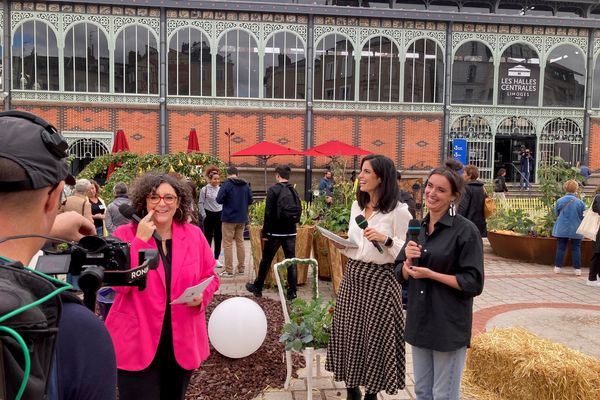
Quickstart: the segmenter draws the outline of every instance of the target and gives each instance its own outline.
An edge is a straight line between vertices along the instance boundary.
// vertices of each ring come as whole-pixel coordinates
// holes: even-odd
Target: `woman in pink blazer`
[[[113,235],[131,244],[131,268],[138,265],[138,250],[159,248],[161,258],[158,269],[149,271],[146,290],[129,287],[114,287],[117,293],[106,323],[114,344],[117,357],[119,396],[121,400],[183,400],[192,373],[209,355],[208,337],[204,311],[220,283],[214,271],[215,261],[207,241],[199,228],[187,222],[192,209],[192,200],[188,185],[167,174],[144,174],[134,184],[130,198],[137,215],[143,217],[138,225],[132,224],[120,226]],[[210,276],[214,278],[202,294],[185,304],[170,305],[187,288],[198,284]],[[160,242],[152,236],[155,231],[163,238]]]

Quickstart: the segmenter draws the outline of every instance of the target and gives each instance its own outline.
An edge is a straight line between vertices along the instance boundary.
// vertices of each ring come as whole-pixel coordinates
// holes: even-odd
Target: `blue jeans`
[[[571,240],[572,259],[573,265],[575,269],[581,269],[581,239],[573,239],[557,237],[557,248],[555,260],[555,267],[562,267],[567,246],[569,240]]]
[[[466,357],[467,348],[465,347],[449,352],[441,352],[413,346],[412,351],[415,386],[415,392],[417,400],[459,400],[461,379]]]
[[[97,236],[102,237],[103,237],[103,226],[98,226],[100,227],[96,227],[96,230]]]
[[[524,189],[523,188],[527,189],[529,188],[530,178],[530,172],[524,172],[522,171],[520,177],[521,175],[520,182],[520,189]]]

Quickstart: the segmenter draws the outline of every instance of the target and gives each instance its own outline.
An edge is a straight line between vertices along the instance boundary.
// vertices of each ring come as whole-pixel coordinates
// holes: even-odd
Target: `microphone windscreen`
[[[420,232],[421,226],[421,221],[420,221],[417,219],[411,219],[409,222],[408,229],[408,233],[411,234],[417,234]]]
[[[134,214],[135,216],[135,211],[134,207],[129,204],[125,203],[120,205],[118,209],[121,214],[122,215],[126,218],[129,219],[133,219]]]
[[[364,229],[368,227],[368,222],[364,216],[360,214],[355,217],[355,220],[359,228]]]

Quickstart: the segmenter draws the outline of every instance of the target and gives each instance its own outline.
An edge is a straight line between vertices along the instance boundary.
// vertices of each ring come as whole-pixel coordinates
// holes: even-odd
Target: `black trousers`
[[[193,371],[183,369],[176,361],[171,337],[162,335],[156,354],[152,362],[146,369],[139,371],[132,371],[118,370],[118,378],[119,400],[184,400],[186,391]]]
[[[206,217],[204,221],[204,233],[210,247],[212,242],[213,238],[215,243],[214,248],[214,255],[215,259],[218,259],[221,251],[222,233],[222,229],[221,216],[222,212],[214,212],[206,210]]]
[[[590,268],[589,273],[588,280],[592,281],[596,281],[598,279],[598,275],[600,275],[600,253],[594,252],[593,256],[591,260]]]
[[[268,236],[263,249],[258,275],[254,283],[257,290],[262,291],[266,277],[267,277],[271,263],[277,252],[280,246],[283,248],[284,255],[286,259],[295,257],[295,248],[296,236]],[[297,268],[295,264],[287,268],[288,282],[288,293],[296,293],[297,281]]]

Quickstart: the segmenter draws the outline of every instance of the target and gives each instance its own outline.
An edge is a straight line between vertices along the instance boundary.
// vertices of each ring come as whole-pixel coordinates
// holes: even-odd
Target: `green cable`
[[[15,340],[19,343],[23,351],[24,358],[25,364],[24,376],[15,400],[20,400],[25,390],[27,381],[28,381],[30,372],[31,364],[30,357],[27,346],[22,337],[14,330],[8,327],[0,326],[0,331],[4,331],[13,336]]]

